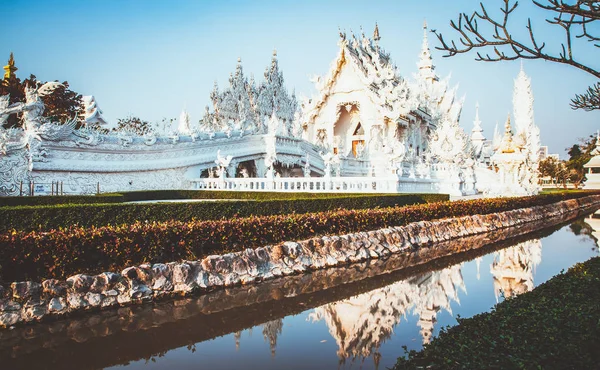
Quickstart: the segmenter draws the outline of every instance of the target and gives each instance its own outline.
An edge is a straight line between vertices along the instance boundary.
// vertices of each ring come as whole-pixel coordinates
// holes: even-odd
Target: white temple
[[[591,155],[594,156],[584,165],[585,175],[587,180],[584,185],[584,189],[600,189],[600,131],[598,131],[596,139],[596,148],[592,151]]]
[[[106,132],[99,130],[106,122],[93,97],[84,97],[85,124],[48,122],[42,115],[44,108],[40,96],[51,93],[53,86],[29,88],[26,101],[8,107],[8,97],[0,97],[0,124],[11,114],[22,113],[23,127],[0,131],[0,195],[45,194],[51,192],[51,183],[60,182],[68,193],[86,193],[155,189],[204,189],[361,192],[415,192],[446,193],[459,196],[482,192],[492,195],[534,194],[537,190],[537,150],[539,143],[539,131],[533,122],[533,101],[529,80],[522,70],[515,84],[514,102],[517,131],[515,138],[520,162],[509,165],[503,162],[502,149],[491,145],[483,135],[478,115],[470,138],[459,125],[464,100],[457,97],[457,88],[437,76],[428,43],[425,24],[422,49],[417,64],[418,72],[410,79],[400,74],[381,44],[379,29],[376,24],[373,38],[340,32],[337,56],[324,76],[314,78],[317,94],[299,104],[295,95],[287,89],[275,52],[261,82],[245,76],[240,59],[227,87],[220,90],[216,83],[210,95],[213,107],[207,107],[199,125],[193,125],[186,110],[181,113],[176,130],[165,132],[153,130],[142,136],[126,131]],[[215,162],[218,150],[223,158],[231,158],[215,177]],[[507,171],[517,171],[518,175],[506,175]],[[495,186],[504,178],[502,189]],[[508,178],[518,185],[507,185]]]

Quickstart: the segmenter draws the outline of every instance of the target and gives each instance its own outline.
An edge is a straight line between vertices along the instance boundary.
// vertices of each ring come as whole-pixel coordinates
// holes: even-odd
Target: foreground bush
[[[96,273],[109,270],[118,270],[135,264],[174,261],[182,259],[194,260],[203,258],[211,254],[218,254],[290,240],[297,240],[319,235],[348,233],[402,225],[410,222],[476,214],[494,213],[519,208],[547,204],[565,199],[567,195],[547,195],[533,197],[482,199],[467,201],[434,203],[403,207],[361,210],[340,210],[316,213],[294,214],[201,221],[136,222],[131,224],[85,228],[78,226],[49,231],[12,231],[0,234],[0,277],[5,281],[29,279],[38,280],[42,277],[64,278],[75,273]],[[583,195],[570,195],[571,199]]]
[[[448,329],[442,329],[441,334],[420,352],[413,351],[409,352],[407,358],[399,358],[394,370],[424,368],[433,369],[598,369],[600,362],[600,352],[597,347],[600,334],[600,258],[593,258],[587,262],[575,265],[567,273],[556,276],[530,292],[498,304],[491,312],[477,315],[469,319],[458,319],[458,325]]]
[[[112,204],[68,204],[45,206],[0,207],[0,232],[11,230],[47,230],[76,225],[84,227],[126,224],[131,224],[138,221],[151,222],[164,222],[172,220],[184,221],[225,219],[235,217],[262,216],[281,214],[319,212],[343,208],[354,209],[379,208],[448,200],[448,194],[405,194],[383,195],[362,194],[356,195],[325,194],[321,197],[310,198],[311,195],[295,193],[297,199],[293,199],[291,194],[287,194],[288,199],[260,200],[246,200],[199,202],[134,204],[130,203]],[[202,193],[206,197],[225,197],[237,192],[196,192],[196,194]],[[127,199],[135,198],[139,200],[140,195],[129,193],[123,196]],[[239,192],[238,197],[246,194]]]

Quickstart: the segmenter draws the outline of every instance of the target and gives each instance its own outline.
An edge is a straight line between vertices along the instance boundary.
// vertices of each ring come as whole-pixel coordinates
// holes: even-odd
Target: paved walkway
[[[483,194],[481,193],[478,194],[466,196],[450,196],[450,201],[465,200],[477,199],[484,198]]]

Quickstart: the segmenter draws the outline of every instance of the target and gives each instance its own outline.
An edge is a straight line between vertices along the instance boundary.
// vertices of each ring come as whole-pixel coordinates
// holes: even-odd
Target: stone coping
[[[337,236],[323,236],[297,242],[290,242],[227,254],[210,256],[200,261],[171,262],[151,265],[147,264],[126,268],[120,273],[106,272],[93,276],[79,274],[62,281],[51,279],[39,283],[30,281],[12,283],[9,289],[0,288],[0,326],[7,327],[88,311],[148,302],[159,299],[196,294],[238,285],[246,285],[285,276],[375,259],[384,258],[397,254],[418,255],[436,244],[467,236],[481,234],[556,217],[574,211],[590,209],[600,205],[600,194],[587,197],[562,201],[553,204],[513,210],[494,214],[465,216],[456,218],[416,222],[401,226]]]

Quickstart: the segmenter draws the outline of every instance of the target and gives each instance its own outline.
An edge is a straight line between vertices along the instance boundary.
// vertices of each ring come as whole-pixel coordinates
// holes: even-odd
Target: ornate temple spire
[[[440,80],[435,73],[435,68],[428,43],[427,32],[428,30],[426,21],[424,21],[423,28],[424,32],[423,37],[422,48],[419,61],[417,65],[419,69],[419,76],[423,79],[431,82]]]
[[[516,134],[519,135],[528,134],[534,126],[534,113],[533,106],[534,100],[531,85],[531,79],[526,74],[523,67],[523,63],[521,63],[520,71],[514,82],[513,99],[513,104],[515,123]]]
[[[378,24],[376,23],[373,36],[373,39],[375,43],[375,46],[376,50],[379,50],[379,42],[381,38],[380,35],[379,31]]]
[[[510,114],[509,112],[505,126],[505,131],[504,136],[500,145],[499,152],[504,153],[514,153],[519,150],[518,146],[514,143],[512,131],[511,127]]]
[[[477,102],[476,107],[476,112],[474,121],[474,125],[472,130],[471,139],[473,143],[484,142],[485,138],[483,134],[483,130],[481,126],[481,122],[479,116],[479,105]]]
[[[276,49],[273,50],[272,59],[272,70],[277,70],[278,68],[277,51]]]
[[[4,80],[8,80],[11,78],[15,77],[15,73],[18,69],[15,65],[13,53],[11,51],[10,56],[7,65],[3,67],[4,71],[5,69]]]
[[[178,133],[186,135],[191,133],[190,121],[190,117],[189,114],[185,108],[184,108],[181,113],[179,118],[178,127]]]
[[[237,61],[236,70],[235,74],[236,78],[242,75],[242,62],[241,57],[238,57]]]

